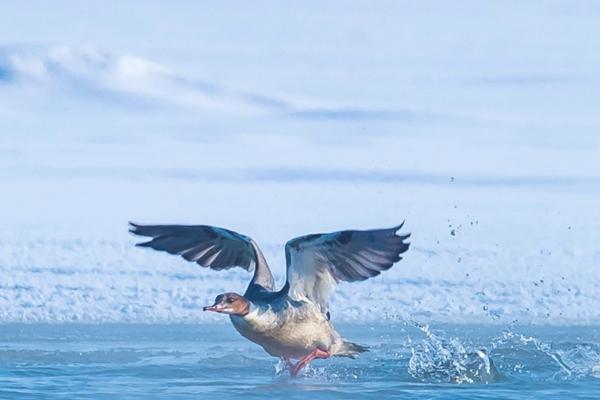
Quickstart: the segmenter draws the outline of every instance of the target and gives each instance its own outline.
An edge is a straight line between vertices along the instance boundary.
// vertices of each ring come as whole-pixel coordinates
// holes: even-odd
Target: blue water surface
[[[102,324],[4,325],[0,335],[0,397],[27,399],[126,399],[243,398],[330,399],[337,398],[502,399],[559,398],[595,399],[600,391],[600,332],[595,328],[464,326],[430,326],[411,323],[393,323],[388,325],[343,325],[338,328],[349,339],[371,346],[371,351],[354,360],[338,358],[315,362],[298,379],[291,378],[275,359],[270,357],[255,345],[243,339],[229,325],[160,325]]]

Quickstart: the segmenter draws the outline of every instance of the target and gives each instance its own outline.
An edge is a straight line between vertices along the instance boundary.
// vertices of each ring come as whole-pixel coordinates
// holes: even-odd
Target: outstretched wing
[[[180,255],[187,261],[195,262],[201,266],[215,270],[221,270],[236,267],[240,267],[250,272],[255,271],[251,284],[257,284],[272,292],[274,285],[272,274],[261,251],[255,241],[246,236],[227,229],[204,225],[141,225],[130,222],[130,232],[137,235],[153,238],[146,242],[138,243],[137,246],[150,248],[172,254]]]
[[[286,245],[287,280],[289,287],[289,295],[296,300],[308,300],[320,305],[323,312],[327,311],[328,299],[339,281],[351,282],[364,280],[378,275],[383,271],[389,269],[393,264],[401,259],[400,255],[409,249],[409,244],[404,241],[411,235],[397,235],[396,233],[404,224],[392,228],[360,231],[356,230],[348,230],[325,234],[313,234],[300,237],[290,240]]]

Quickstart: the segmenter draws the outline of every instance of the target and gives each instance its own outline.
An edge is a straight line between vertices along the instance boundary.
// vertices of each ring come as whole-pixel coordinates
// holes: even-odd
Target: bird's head
[[[234,293],[225,293],[217,296],[213,305],[204,307],[203,310],[206,311],[210,311],[241,316],[246,316],[249,312],[250,306],[250,302],[244,297],[238,294]]]

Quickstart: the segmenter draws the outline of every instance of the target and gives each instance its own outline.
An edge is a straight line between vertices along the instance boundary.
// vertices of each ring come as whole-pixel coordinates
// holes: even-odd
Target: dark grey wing
[[[246,236],[227,229],[204,225],[143,225],[130,223],[130,232],[137,235],[151,237],[149,241],[136,244],[141,247],[147,247],[172,254],[180,255],[187,261],[195,262],[201,266],[215,270],[221,270],[236,267],[240,267],[250,272],[255,271],[251,284],[257,284],[272,292],[274,288],[274,282],[271,272],[261,251],[255,241]]]
[[[315,234],[303,236],[290,240],[286,245],[287,280],[289,285],[289,295],[296,300],[309,300],[321,306],[322,311],[326,313],[329,297],[339,281],[351,282],[364,280],[378,275],[383,271],[391,268],[393,264],[401,259],[401,254],[408,250],[410,244],[404,241],[409,238],[411,234],[401,235],[396,234],[403,224],[393,228],[361,231],[357,230],[348,230],[325,234]]]

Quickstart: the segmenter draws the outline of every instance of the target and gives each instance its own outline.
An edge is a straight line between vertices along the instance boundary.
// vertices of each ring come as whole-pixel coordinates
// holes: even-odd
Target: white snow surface
[[[305,2],[293,5],[274,2],[223,4],[131,2],[108,8],[104,3],[38,2],[27,8],[17,2],[4,4],[0,23],[0,322],[191,322],[224,320],[200,309],[225,290],[243,292],[250,276],[244,271],[213,272],[173,256],[134,247],[136,239],[127,233],[127,222],[209,224],[235,229],[258,240],[280,285],[285,282],[283,246],[288,239],[308,233],[393,226],[406,219],[403,231],[412,233],[410,250],[394,268],[367,282],[340,285],[331,303],[334,321],[371,321],[414,318],[424,321],[472,323],[600,324],[600,57],[600,7],[587,1],[475,2]]]

